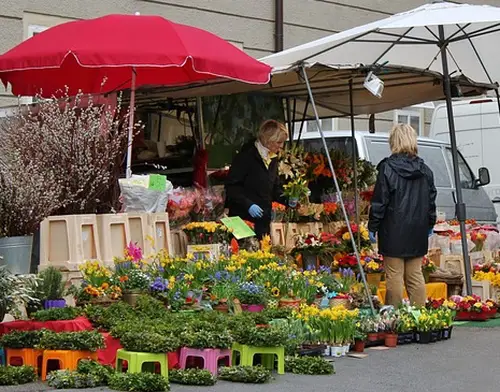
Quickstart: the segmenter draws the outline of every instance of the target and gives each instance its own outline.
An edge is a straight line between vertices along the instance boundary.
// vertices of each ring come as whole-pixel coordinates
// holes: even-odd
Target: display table
[[[432,283],[426,283],[426,297],[434,299],[447,298],[447,284],[443,282],[436,282]],[[384,281],[380,283],[377,295],[381,302],[385,304],[386,288],[386,282]],[[404,291],[404,298],[408,300],[408,295],[405,288]]]
[[[48,329],[57,332],[75,332],[94,329],[92,325],[88,319],[84,317],[80,317],[73,320],[53,321],[44,322],[31,320],[20,320],[9,322],[4,322],[0,323],[0,336],[15,330],[24,331],[33,330]],[[119,340],[114,338],[108,333],[102,332],[105,344],[105,348],[98,351],[98,359],[101,364],[115,366],[116,354],[117,350],[122,348]],[[169,369],[177,367],[179,362],[178,357],[178,353],[168,353]]]

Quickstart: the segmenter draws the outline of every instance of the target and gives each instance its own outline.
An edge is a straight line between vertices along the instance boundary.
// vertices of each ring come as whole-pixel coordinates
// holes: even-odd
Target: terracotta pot
[[[365,342],[361,340],[356,340],[354,346],[354,351],[357,352],[361,353],[364,352],[365,346]]]
[[[298,309],[300,308],[301,300],[302,299],[280,299],[279,303],[279,307],[282,308],[291,308]]]
[[[378,335],[378,340],[384,340],[386,336],[386,332],[379,332]]]
[[[367,340],[370,342],[374,342],[378,340],[379,340],[378,337],[378,333],[368,333],[367,338]]]
[[[367,283],[371,286],[379,287],[382,277],[382,273],[367,273],[366,276]]]
[[[396,347],[397,345],[398,339],[398,335],[393,333],[386,333],[385,336],[385,346],[388,347]]]
[[[226,304],[219,304],[215,306],[214,305],[213,310],[223,313],[228,313],[229,311],[229,306]]]

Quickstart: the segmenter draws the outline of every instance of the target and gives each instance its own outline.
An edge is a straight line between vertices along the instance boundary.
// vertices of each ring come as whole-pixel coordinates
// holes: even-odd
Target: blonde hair
[[[257,135],[258,140],[263,144],[261,145],[267,146],[271,142],[285,142],[288,138],[288,132],[285,125],[275,120],[265,120],[261,125]]]
[[[409,125],[405,124],[396,124],[390,132],[389,143],[392,154],[407,154],[413,156],[418,155],[417,132]]]

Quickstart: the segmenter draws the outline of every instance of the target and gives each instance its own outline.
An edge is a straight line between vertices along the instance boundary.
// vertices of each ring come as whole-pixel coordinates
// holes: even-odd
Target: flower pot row
[[[453,326],[438,331],[416,332],[412,332],[395,334],[391,334],[383,332],[379,333],[369,333],[366,341],[356,340],[356,341],[353,347],[354,351],[359,352],[363,352],[365,347],[384,345],[388,347],[395,347],[398,345],[402,345],[416,343],[425,344],[443,340],[447,340],[451,338]]]

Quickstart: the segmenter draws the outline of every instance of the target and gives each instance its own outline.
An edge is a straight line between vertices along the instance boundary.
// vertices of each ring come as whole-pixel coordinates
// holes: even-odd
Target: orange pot
[[[385,338],[385,346],[388,347],[392,347],[392,348],[397,346],[398,335],[393,333],[386,333]]]

